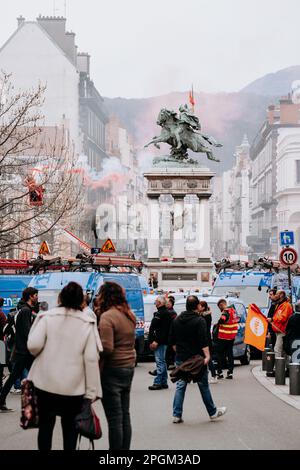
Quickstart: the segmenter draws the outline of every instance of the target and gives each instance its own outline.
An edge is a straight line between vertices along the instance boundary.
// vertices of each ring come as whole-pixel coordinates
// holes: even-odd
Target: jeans
[[[132,432],[130,414],[130,394],[132,381],[134,373],[134,368],[105,368],[105,366],[101,376],[102,390],[103,394],[102,403],[108,423],[109,433],[109,450],[129,450],[131,441]]]
[[[233,374],[234,364],[233,350],[234,340],[226,340],[218,339],[217,344],[217,356],[218,370],[218,374],[221,375],[223,371],[222,370],[224,364],[226,364],[226,358],[228,362],[228,369],[227,374]]]
[[[0,395],[0,406],[4,405],[6,401],[6,398],[16,380],[21,378],[22,374],[25,369],[29,370],[33,361],[33,356],[26,355],[16,355],[15,360],[12,371],[9,376],[4,385]]]
[[[214,363],[212,359],[210,359],[208,366],[209,369],[213,378],[217,377],[216,376],[215,366]]]
[[[167,372],[167,366],[165,357],[166,355],[167,345],[159,345],[155,351],[154,350],[155,359],[156,363],[157,375],[154,380],[154,384],[157,385],[167,385],[167,381],[168,377]]]
[[[208,373],[207,368],[202,376],[201,380],[197,384],[199,388],[202,398],[204,404],[210,417],[216,413],[217,409],[213,401],[210,390],[208,382]],[[188,383],[182,380],[178,380],[176,383],[176,390],[173,403],[173,417],[177,417],[181,418],[183,411],[183,405],[187,384]],[[180,365],[183,361],[176,361],[176,366]]]
[[[54,425],[55,427],[56,416],[61,416],[61,422],[63,437],[63,446],[64,450],[76,450],[76,444],[78,436],[75,426],[75,417],[81,410],[83,396],[69,396],[53,394],[36,388],[37,398],[38,398],[39,420],[38,443],[38,449],[41,450],[50,451],[52,446],[52,440]]]

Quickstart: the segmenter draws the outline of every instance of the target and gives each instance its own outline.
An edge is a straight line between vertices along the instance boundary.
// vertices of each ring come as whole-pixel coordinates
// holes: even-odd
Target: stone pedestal
[[[210,247],[209,198],[211,194],[211,178],[215,175],[208,168],[194,167],[175,167],[170,168],[154,168],[143,174],[148,182],[147,192],[149,207],[149,211],[151,215],[148,233],[148,260],[147,265],[149,273],[153,271],[158,273],[159,287],[196,287],[211,286],[211,277],[212,267]],[[159,232],[159,195],[172,195],[174,202],[171,214],[173,222],[171,238],[174,242],[168,251],[164,245],[163,253],[160,253]],[[184,198],[188,195],[196,195],[197,199],[193,203],[196,219],[195,247],[196,259],[187,262],[187,257],[185,251],[185,230],[184,220],[186,212]],[[167,251],[172,252],[172,257],[166,261],[161,261]],[[191,203],[188,204],[190,211]],[[153,227],[154,222],[157,226]]]

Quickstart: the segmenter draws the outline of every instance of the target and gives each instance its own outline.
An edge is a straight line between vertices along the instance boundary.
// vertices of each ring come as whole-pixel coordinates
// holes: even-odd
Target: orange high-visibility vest
[[[227,340],[234,340],[237,334],[238,330],[238,323],[239,317],[237,317],[236,313],[234,308],[228,308],[224,310],[229,313],[230,316],[228,322],[219,324],[218,335],[218,339]]]

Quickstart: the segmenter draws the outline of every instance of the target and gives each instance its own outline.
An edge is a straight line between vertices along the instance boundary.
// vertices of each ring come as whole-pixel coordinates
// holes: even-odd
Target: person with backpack
[[[38,290],[28,286],[23,292],[22,297],[24,304],[18,312],[15,318],[15,344],[13,354],[13,367],[8,379],[2,389],[0,396],[0,412],[9,412],[14,411],[6,406],[6,398],[16,380],[21,378],[24,369],[29,370],[33,361],[33,357],[30,353],[27,347],[27,342],[29,333],[35,317],[34,310],[38,301]]]
[[[81,412],[84,399],[94,401],[101,396],[99,362],[99,352],[102,348],[97,328],[96,319],[83,311],[84,296],[82,287],[74,282],[70,282],[62,290],[59,296],[59,306],[38,314],[30,332],[28,340],[28,349],[35,358],[28,376],[28,380],[32,381],[36,391],[39,416],[38,449],[47,451],[51,450],[53,432],[57,415],[60,416],[63,436],[63,450],[75,450],[78,436],[75,420],[76,416]]]

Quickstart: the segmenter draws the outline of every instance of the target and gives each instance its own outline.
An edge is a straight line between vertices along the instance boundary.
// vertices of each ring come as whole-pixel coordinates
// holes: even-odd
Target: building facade
[[[293,102],[290,96],[281,99],[277,105],[269,105],[266,118],[251,146],[250,155],[252,169],[251,188],[251,232],[248,240],[253,256],[262,256],[278,257],[278,232],[283,229],[287,229],[290,223],[297,231],[299,226],[296,205],[300,203],[297,184],[298,149],[300,118],[300,105]]]
[[[233,255],[240,256],[248,254],[248,246],[247,241],[250,231],[250,165],[249,152],[250,146],[247,137],[244,136],[242,143],[236,147],[235,156],[235,164],[233,168],[223,173],[222,176],[215,177],[213,183],[213,194],[210,205],[211,206],[212,244],[212,252],[215,259],[219,259]]]

